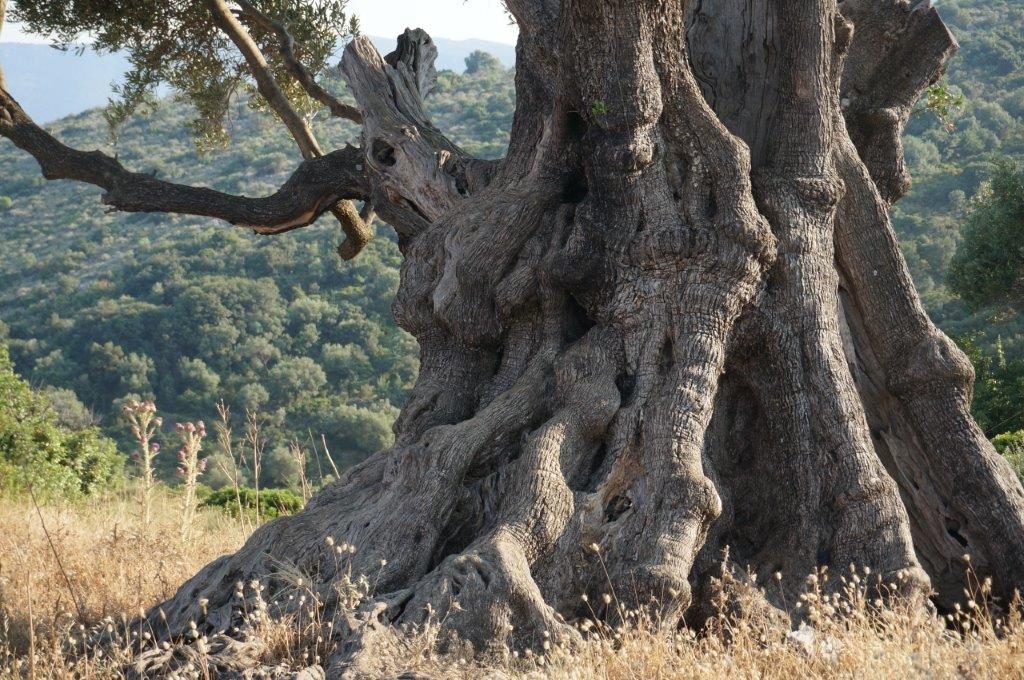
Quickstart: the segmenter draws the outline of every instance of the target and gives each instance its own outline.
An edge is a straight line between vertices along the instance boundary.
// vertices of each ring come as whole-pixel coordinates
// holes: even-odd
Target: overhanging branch
[[[323,154],[322,150],[309,127],[288,100],[274,77],[264,56],[255,42],[231,11],[225,0],[207,0],[207,4],[216,25],[231,39],[243,56],[261,94],[267,101],[294,138],[304,158],[308,161]],[[361,218],[359,213],[349,201],[342,200],[328,208],[339,221],[347,239],[338,249],[339,255],[345,260],[354,258],[372,238],[372,230]]]
[[[340,200],[366,198],[369,192],[363,167],[362,150],[351,146],[304,162],[277,192],[267,197],[253,198],[163,181],[147,174],[132,172],[124,168],[118,160],[98,151],[83,151],[66,146],[36,124],[6,90],[0,88],[0,134],[37,159],[45,179],[68,179],[95,185],[104,189],[102,202],[116,210],[127,212],[164,212],[216,218],[264,234],[278,234],[311,224]]]

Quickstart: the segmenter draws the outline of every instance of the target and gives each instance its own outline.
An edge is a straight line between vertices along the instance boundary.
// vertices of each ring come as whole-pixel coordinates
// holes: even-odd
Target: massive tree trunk
[[[910,281],[887,212],[908,186],[899,139],[912,106],[957,45],[926,0],[830,0],[508,0],[521,28],[517,57],[517,107],[508,155],[498,163],[472,159],[430,124],[422,102],[433,82],[434,45],[423,32],[406,31],[396,52],[383,59],[363,37],[348,46],[341,66],[362,112],[368,195],[380,216],[397,230],[405,260],[394,316],[421,347],[421,373],[395,428],[395,442],[316,495],[303,512],[262,526],[241,550],[208,566],[151,614],[168,636],[184,638],[192,622],[226,646],[256,579],[286,613],[289,572],[310,575],[329,607],[340,606],[330,586],[351,571],[370,575],[374,591],[339,635],[349,642],[332,662],[340,669],[370,648],[378,626],[436,621],[482,648],[536,644],[545,634],[572,637],[570,622],[614,590],[622,607],[656,606],[661,616],[699,619],[728,547],[726,564],[784,578],[767,600],[796,592],[812,570],[867,565],[880,581],[946,608],[959,598],[965,559],[1005,597],[1024,581],[1024,491],[969,416],[973,371],[961,352],[929,320]],[[141,666],[159,669],[170,657],[155,650]],[[343,543],[359,549],[339,563],[334,550]]]

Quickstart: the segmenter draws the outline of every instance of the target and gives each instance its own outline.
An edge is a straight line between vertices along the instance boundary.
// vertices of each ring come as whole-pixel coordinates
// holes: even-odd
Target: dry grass
[[[726,605],[705,634],[662,629],[630,613],[625,626],[612,627],[599,620],[579,622],[582,640],[568,645],[553,640],[523,654],[474,659],[467,651],[440,653],[437,627],[408,634],[384,633],[376,642],[367,677],[391,677],[410,671],[437,678],[605,678],[611,680],[658,678],[1024,678],[1024,632],[1018,603],[1004,619],[990,612],[987,584],[969,580],[963,610],[944,622],[900,601],[880,610],[866,595],[863,578],[843,575],[843,592],[830,597],[820,588],[827,575],[809,580],[808,591],[794,606],[806,611],[814,629],[792,634],[776,619],[755,613],[730,617]],[[0,678],[117,678],[126,652],[110,648],[103,659],[75,652],[74,640],[83,630],[121,626],[125,618],[168,596],[189,576],[215,556],[237,547],[244,537],[244,527],[218,513],[200,512],[190,542],[182,544],[179,528],[179,498],[159,496],[148,533],[139,530],[137,501],[127,500],[42,509],[52,547],[31,502],[0,503]],[[286,622],[267,620],[258,605],[251,616],[258,636],[266,642],[263,662],[301,668],[331,654],[331,626],[317,617],[314,592],[296,575],[293,596],[309,603],[308,612]],[[734,583],[723,589],[723,598],[739,604],[757,599],[750,584]],[[742,612],[764,611],[754,606],[740,606]],[[354,596],[367,586],[348,586]]]
[[[242,527],[217,510],[198,513],[193,539],[185,544],[180,540],[180,498],[158,493],[154,495],[152,520],[147,530],[142,530],[137,497],[130,496],[94,503],[36,508],[30,500],[0,499],[0,678],[11,673],[12,656],[23,657],[31,645],[44,657],[52,651],[47,646],[79,625],[94,627],[109,619],[117,621],[172,595],[180,584],[213,558],[238,547],[244,538]],[[37,677],[52,677],[48,673],[37,672]]]

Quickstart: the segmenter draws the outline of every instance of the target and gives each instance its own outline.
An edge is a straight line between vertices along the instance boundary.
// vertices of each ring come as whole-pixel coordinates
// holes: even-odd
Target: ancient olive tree
[[[943,608],[961,593],[965,555],[1004,599],[1024,580],[1024,490],[969,416],[973,370],[961,351],[928,320],[909,277],[888,217],[889,206],[909,189],[899,136],[919,95],[937,79],[957,45],[927,0],[506,0],[518,25],[516,113],[507,155],[498,162],[471,158],[430,123],[422,103],[434,81],[435,46],[423,31],[407,31],[384,58],[361,36],[348,43],[340,67],[357,106],[346,106],[315,81],[328,41],[318,20],[338,18],[325,2],[18,3],[18,16],[40,30],[91,31],[106,45],[132,48],[140,74],[167,79],[198,96],[206,82],[225,98],[247,77],[294,137],[305,160],[277,194],[255,199],[170,183],[128,170],[107,154],[70,149],[32,122],[9,94],[0,90],[0,134],[37,158],[45,177],[95,183],[112,210],[203,214],[268,235],[310,225],[330,211],[346,230],[341,256],[355,257],[368,238],[367,220],[374,211],[396,230],[405,261],[393,314],[421,346],[421,374],[394,428],[395,442],[319,493],[302,513],[261,527],[241,550],[212,563],[151,614],[161,635],[185,639],[189,622],[197,621],[227,663],[240,663],[238,615],[254,579],[270,601],[290,589],[282,572],[311,574],[329,608],[339,606],[330,584],[343,577],[330,542],[355,545],[352,569],[373,575],[374,590],[336,635],[345,641],[332,664],[356,660],[382,625],[437,621],[481,647],[531,644],[544,634],[572,637],[571,623],[612,588],[627,607],[655,605],[661,616],[701,618],[713,576],[732,566],[783,579],[766,603],[796,590],[815,568],[862,565],[909,597],[929,595]],[[302,96],[362,124],[362,147],[322,151],[294,100]],[[194,30],[193,46],[171,44],[166,36]],[[280,596],[275,613],[293,606]]]

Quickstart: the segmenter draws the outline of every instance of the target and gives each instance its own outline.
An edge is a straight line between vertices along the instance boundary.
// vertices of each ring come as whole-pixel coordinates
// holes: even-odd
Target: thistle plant
[[[251,469],[256,498],[255,509],[255,525],[260,526],[260,482],[262,461],[265,445],[265,441],[262,435],[260,417],[255,411],[247,410],[247,418],[245,436],[247,444],[252,454],[252,462]]]
[[[205,424],[201,420],[196,423],[176,423],[176,429],[183,442],[182,448],[178,450],[178,464],[177,473],[183,478],[184,486],[181,534],[183,540],[187,539],[195,516],[196,508],[196,492],[199,476],[206,471],[208,459],[199,457],[206,434]]]
[[[151,519],[152,496],[157,482],[154,473],[154,460],[160,449],[159,443],[152,440],[162,424],[162,418],[156,415],[156,407],[154,402],[150,400],[144,401],[132,400],[123,405],[122,412],[130,426],[132,434],[138,445],[138,449],[132,457],[140,467],[141,475],[141,487],[139,492],[140,512],[143,527],[148,527]]]

